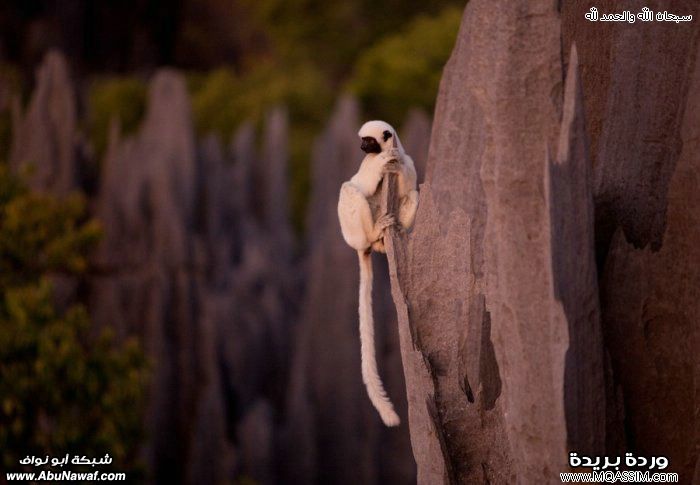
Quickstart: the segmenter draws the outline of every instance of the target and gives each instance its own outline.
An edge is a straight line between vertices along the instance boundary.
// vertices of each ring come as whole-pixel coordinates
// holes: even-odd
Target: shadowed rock
[[[572,46],[565,88],[560,137],[556,158],[546,169],[547,182],[546,189],[550,213],[552,270],[554,295],[561,303],[567,320],[569,345],[566,355],[564,375],[564,394],[568,444],[568,449],[587,456],[602,455],[604,451],[605,421],[604,363],[594,246],[594,218],[591,170],[583,104],[583,98],[576,47]]]
[[[698,452],[700,444],[700,420],[698,386],[700,371],[698,323],[700,319],[700,155],[698,132],[700,125],[700,65],[696,62],[690,78],[690,87],[679,132],[682,148],[669,182],[663,245],[658,251],[636,248],[626,238],[619,227],[614,235],[602,277],[601,293],[606,343],[611,355],[617,383],[621,386],[626,420],[628,449],[645,456],[667,456],[670,464],[668,470],[680,473],[680,483],[699,483]]]
[[[697,134],[700,89],[697,60],[700,6],[694,2],[651,1],[644,4],[655,12],[664,11],[693,16],[692,23],[637,22],[633,25],[585,22],[582,17],[591,5],[564,3],[562,13],[565,43],[575,40],[579,48],[588,131],[591,135],[591,153],[595,179],[595,193],[597,256],[600,272],[600,296],[606,353],[610,356],[608,407],[618,415],[616,423],[608,423],[607,454],[620,454],[628,450],[642,456],[668,456],[670,463],[668,470],[680,473],[680,483],[695,483],[699,480],[697,460],[700,443],[700,412],[698,408],[698,284],[697,181],[698,177]],[[622,3],[608,0],[596,4],[600,12],[623,11]]]
[[[612,22],[587,22],[583,16],[593,4],[589,2],[564,2],[562,8],[563,40],[565,46],[575,41],[579,47],[583,76],[585,103],[592,148],[591,153],[594,170],[596,210],[596,227],[598,250],[602,258],[616,228],[621,226],[628,241],[640,249],[650,244],[655,251],[661,246],[665,227],[668,186],[681,150],[680,128],[690,79],[692,63],[696,56],[698,29],[696,22],[669,23],[665,22],[636,22],[632,24]],[[644,4],[654,12],[668,11],[697,18],[700,8],[695,2],[653,0]],[[621,11],[631,7],[629,3],[613,0],[594,3],[601,13]]]

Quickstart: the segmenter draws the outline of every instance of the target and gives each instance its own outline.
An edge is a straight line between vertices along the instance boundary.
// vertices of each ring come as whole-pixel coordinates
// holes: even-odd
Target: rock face
[[[696,294],[700,277],[697,248],[697,181],[699,165],[696,136],[700,91],[697,68],[698,24],[694,22],[679,25],[656,22],[632,25],[599,25],[585,28],[579,20],[583,5],[571,5],[561,11],[566,41],[574,40],[580,47],[586,112],[590,128],[595,181],[596,233],[605,346],[611,362],[611,406],[624,416],[624,431],[610,432],[608,449],[616,452],[623,448],[644,456],[667,456],[670,470],[679,473],[683,484],[700,480],[697,457],[700,446],[700,411],[698,407],[698,302]],[[694,19],[700,14],[700,6],[691,2],[655,2],[646,4],[651,10],[692,14]],[[598,9],[615,9],[617,2],[603,2]]]
[[[631,25],[616,23],[593,23],[582,20],[593,2],[568,2],[562,9],[563,40],[568,46],[573,40],[579,45],[585,91],[585,105],[590,128],[595,181],[599,251],[604,257],[604,246],[608,244],[618,226],[623,229],[628,240],[639,249],[651,244],[653,251],[661,247],[665,227],[666,204],[670,181],[681,150],[680,127],[691,77],[698,31],[696,23],[637,22]],[[696,16],[700,10],[693,2],[666,2],[658,0],[644,4],[655,12],[667,10]],[[627,8],[623,2],[609,0],[595,4],[601,12],[611,12]]]
[[[413,158],[418,178],[418,184],[423,182],[425,175],[425,168],[427,160],[430,140],[431,125],[431,121],[429,117],[423,110],[418,109],[414,109],[409,111],[407,118],[400,130],[400,134],[402,142],[407,153]]]
[[[313,158],[313,191],[308,218],[310,236],[306,244],[309,256],[307,261],[308,283],[302,309],[293,362],[289,398],[286,464],[286,483],[411,483],[414,479],[414,467],[410,453],[407,427],[385,429],[370,403],[361,379],[357,305],[359,279],[357,254],[342,240],[337,213],[337,199],[340,185],[355,173],[361,159],[356,131],[360,125],[357,102],[347,98],[340,101],[327,129],[316,143]],[[375,284],[374,309],[377,326],[377,355],[381,375],[400,415],[406,416],[403,383],[396,331],[395,313],[389,295],[386,263],[375,256]]]
[[[698,280],[696,214],[698,164],[694,131],[697,124],[697,27],[691,24],[596,24],[584,20],[590,2],[566,3],[560,12],[555,2],[491,2],[472,0],[466,8],[457,42],[443,76],[435,115],[426,176],[413,234],[394,234],[388,251],[408,396],[411,437],[420,483],[554,483],[568,467],[568,451],[590,454],[666,456],[684,484],[698,480],[698,423],[697,294]],[[697,16],[697,6],[656,2],[648,7]],[[602,12],[623,11],[626,4],[610,1],[595,5]]]
[[[467,7],[458,41],[444,74],[437,106],[427,172],[415,228],[406,251],[397,262],[402,291],[397,299],[407,301],[407,320],[399,323],[409,328],[422,359],[413,359],[431,379],[416,379],[416,389],[409,391],[412,431],[415,420],[419,429],[436,429],[436,433],[413,434],[413,449],[431,449],[440,456],[427,453],[417,458],[420,484],[449,480],[461,483],[533,483],[551,480],[558,470],[566,470],[567,446],[564,370],[570,322],[562,296],[557,297],[557,283],[571,275],[569,262],[579,257],[569,247],[574,235],[559,223],[567,215],[590,214],[586,188],[564,208],[549,199],[571,188],[571,172],[585,172],[586,159],[569,160],[569,132],[562,133],[562,147],[553,168],[551,191],[544,182],[550,177],[548,151],[556,151],[561,101],[551,95],[561,91],[558,11],[549,3],[520,2],[517,6],[474,1]],[[579,261],[595,275],[592,250]],[[582,247],[593,240],[592,230],[584,225]],[[575,98],[569,101],[570,118],[575,118]],[[597,318],[584,319],[582,325],[597,326]],[[496,18],[489,14],[493,7],[506,13]],[[552,269],[553,257],[559,258],[562,268]],[[585,157],[585,150],[575,145],[577,157]],[[524,78],[527,82],[525,91],[515,88]],[[602,387],[602,373],[596,379],[595,386]],[[405,355],[415,350],[403,348]]]

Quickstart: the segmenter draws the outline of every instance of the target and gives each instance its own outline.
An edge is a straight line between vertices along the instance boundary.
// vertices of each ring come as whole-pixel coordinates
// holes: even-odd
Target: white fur
[[[383,215],[375,220],[371,208],[377,206],[377,187],[385,174],[386,164],[394,159],[398,160],[398,195],[400,199],[399,214],[399,222],[406,231],[412,227],[418,203],[418,193],[416,189],[416,174],[413,161],[404,151],[396,132],[390,125],[382,121],[369,121],[362,126],[358,133],[360,137],[373,137],[381,146],[382,152],[378,154],[369,154],[365,156],[357,173],[341,186],[338,208],[341,230],[345,241],[358,252],[360,267],[359,311],[362,367],[362,376],[370,399],[387,426],[397,426],[400,420],[387,396],[378,373],[375,354],[374,325],[372,310],[372,270],[370,253],[372,249],[383,251],[383,233],[385,228],[393,224],[393,217]],[[392,136],[385,141],[382,134],[388,130]]]

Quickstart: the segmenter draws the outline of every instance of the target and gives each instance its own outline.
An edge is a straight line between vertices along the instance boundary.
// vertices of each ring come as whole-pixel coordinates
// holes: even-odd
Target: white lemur
[[[410,229],[413,224],[418,204],[417,179],[413,161],[404,151],[395,131],[390,125],[382,121],[369,121],[361,127],[358,134],[362,141],[361,148],[366,154],[357,173],[341,187],[338,205],[338,212],[342,234],[346,242],[358,252],[360,270],[359,305],[362,375],[370,399],[386,426],[396,426],[401,422],[384,390],[377,368],[375,350],[372,305],[372,278],[371,251],[385,252],[383,240],[384,230],[396,223],[391,214],[380,214],[380,193],[377,189],[385,173],[396,173],[398,177],[398,196],[400,200],[398,221],[404,229]]]

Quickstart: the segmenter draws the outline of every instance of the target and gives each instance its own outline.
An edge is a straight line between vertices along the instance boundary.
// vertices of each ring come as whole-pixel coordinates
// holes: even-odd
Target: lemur
[[[359,322],[361,346],[362,376],[370,399],[386,426],[397,426],[400,420],[387,396],[377,370],[374,337],[374,325],[372,309],[372,275],[371,250],[384,253],[383,231],[396,223],[394,216],[389,214],[380,214],[380,193],[377,189],[385,173],[396,173],[398,177],[398,196],[400,200],[398,219],[399,225],[407,231],[413,225],[418,204],[417,178],[413,160],[405,153],[396,133],[392,126],[382,121],[369,121],[360,128],[358,134],[362,141],[361,148],[366,154],[357,173],[341,186],[338,207],[338,212],[343,239],[358,252],[360,271],[359,300]]]

